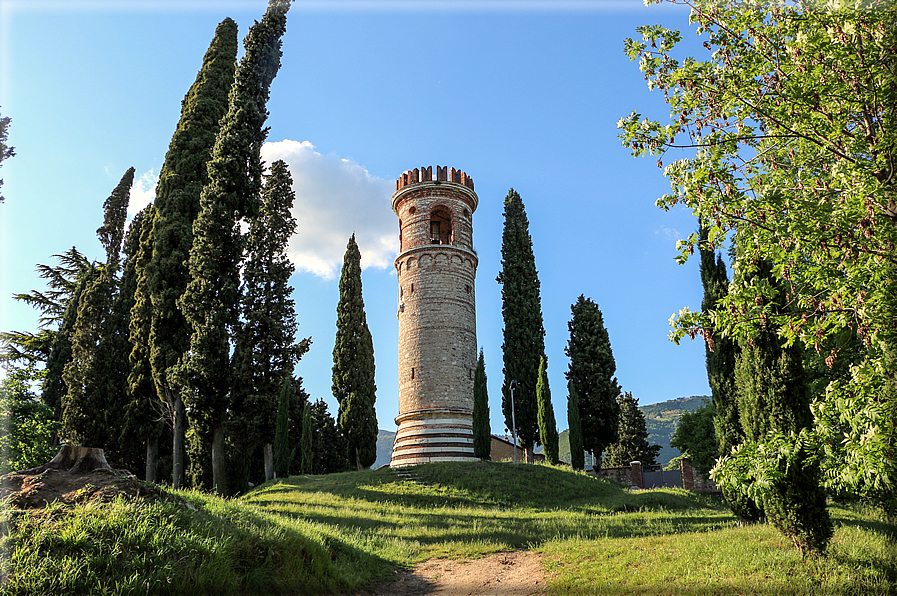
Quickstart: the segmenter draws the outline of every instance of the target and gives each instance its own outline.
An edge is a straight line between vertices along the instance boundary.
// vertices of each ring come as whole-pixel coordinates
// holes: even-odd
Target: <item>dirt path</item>
[[[501,552],[476,560],[433,559],[417,565],[412,571],[398,572],[398,580],[383,582],[374,588],[373,596],[528,596],[544,593],[546,583],[540,555],[530,551]]]

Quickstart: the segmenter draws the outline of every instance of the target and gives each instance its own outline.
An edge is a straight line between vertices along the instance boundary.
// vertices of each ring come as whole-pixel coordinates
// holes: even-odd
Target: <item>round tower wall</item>
[[[391,204],[399,219],[401,248],[395,262],[399,287],[398,304],[399,339],[399,403],[398,428],[391,465],[400,466],[437,461],[473,460],[472,436],[473,380],[477,358],[475,299],[475,279],[478,260],[473,248],[472,215],[478,204],[472,180],[459,170],[437,167],[437,178],[433,179],[432,168],[407,172],[399,179]]]
[[[448,247],[426,246],[405,252],[396,264],[400,288],[399,321],[399,381],[400,413],[439,407],[472,409],[473,375],[476,364],[475,256]]]

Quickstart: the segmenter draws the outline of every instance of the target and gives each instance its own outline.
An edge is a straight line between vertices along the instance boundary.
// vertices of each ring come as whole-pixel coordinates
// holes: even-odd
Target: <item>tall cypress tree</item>
[[[376,393],[374,353],[372,338],[367,325],[362,293],[361,268],[361,256],[353,234],[349,240],[344,258],[339,285],[340,297],[337,309],[337,330],[333,354],[333,376],[332,391],[339,405],[338,421],[340,428],[348,443],[347,457],[359,470],[370,467],[376,460],[377,422],[374,406]]]
[[[302,424],[302,431],[300,443],[301,457],[301,474],[313,474],[314,456],[313,446],[314,438],[314,430],[312,418],[312,405],[307,403],[303,411]]]
[[[159,439],[161,432],[160,418],[163,404],[158,401],[157,387],[153,379],[150,357],[150,344],[149,340],[153,309],[148,284],[147,269],[153,255],[153,228],[156,209],[152,203],[135,216],[129,229],[129,236],[136,240],[136,246],[131,248],[134,252],[129,258],[133,263],[135,277],[134,281],[133,300],[129,321],[129,338],[130,346],[127,391],[128,402],[125,412],[125,423],[122,433],[135,437],[144,443],[146,452],[145,469],[145,480],[155,482],[159,448]]]
[[[544,447],[544,451],[547,462],[552,465],[557,465],[559,461],[558,450],[558,436],[548,380],[547,369],[547,357],[541,356],[539,370],[539,376],[536,388],[538,411],[538,422],[541,441]]]
[[[775,324],[766,319],[760,321],[752,338],[741,341],[735,367],[735,380],[741,424],[746,441],[755,444],[762,443],[776,432],[792,437],[814,424],[810,407],[811,397],[808,380],[803,368],[803,354],[798,343],[783,347]],[[799,440],[787,449],[778,469],[779,474],[760,505],[767,518],[785,535],[791,537],[799,548],[820,551],[824,550],[833,532],[833,526],[826,508],[826,495],[820,484],[819,464],[811,464],[817,454],[808,452],[808,447]],[[766,285],[770,292],[756,299],[769,303],[773,315],[785,312],[786,304],[785,291],[776,280],[771,262],[762,261],[741,264],[735,282],[741,284]]]
[[[649,435],[645,417],[638,407],[638,402],[629,391],[618,397],[620,409],[618,440],[607,448],[601,464],[607,467],[628,467],[632,461],[639,461],[646,468],[656,467],[658,463],[656,460],[662,448],[658,445],[649,445],[647,439]]]
[[[274,436],[273,451],[275,475],[279,478],[283,478],[289,476],[289,466],[291,458],[291,452],[289,440],[289,430],[290,422],[289,418],[290,402],[292,391],[292,376],[283,379],[278,399]]]
[[[117,447],[118,434],[115,429],[120,428],[120,393],[115,372],[116,352],[120,348],[115,340],[116,328],[113,306],[119,283],[118,272],[127,206],[134,173],[133,166],[124,175],[104,204],[104,224],[96,232],[106,251],[106,263],[97,267],[97,275],[86,284],[79,299],[78,312],[71,338],[72,358],[64,367],[63,377],[68,390],[62,400],[63,434],[71,444],[106,449]]]
[[[173,484],[176,489],[182,485],[184,467],[184,449],[187,420],[181,393],[182,387],[175,373],[189,347],[191,330],[177,301],[184,293],[190,278],[188,265],[189,253],[193,243],[193,226],[200,209],[200,194],[208,179],[207,166],[219,127],[219,122],[228,110],[228,95],[233,83],[238,41],[236,23],[228,18],[219,24],[196,79],[183,100],[181,115],[163,164],[156,193],[151,256],[146,266],[147,286],[152,296],[151,325],[148,337],[152,372],[158,396],[163,399],[173,426]]]
[[[600,462],[601,455],[605,448],[617,440],[620,410],[617,398],[620,394],[620,388],[615,377],[615,363],[608,334],[603,322],[603,316],[597,304],[581,295],[571,308],[572,318],[568,325],[570,336],[565,352],[570,361],[566,377],[579,398],[579,409],[584,447]]]
[[[8,132],[8,128],[11,121],[10,117],[0,117],[0,165],[7,158],[15,156],[14,147],[7,146]],[[0,194],[0,203],[4,202],[4,197]],[[0,185],[1,187],[4,181],[0,178]]]
[[[583,470],[585,465],[584,451],[578,394],[573,383],[568,381],[568,399],[567,414],[569,433],[569,439],[571,454],[571,465],[574,470]]]
[[[487,387],[487,380],[485,372],[484,354],[481,348],[474,376],[473,415],[473,430],[474,456],[482,460],[491,460],[491,435]]]
[[[502,239],[502,267],[496,281],[502,285],[503,345],[503,368],[502,408],[507,428],[512,428],[512,419],[510,386],[512,381],[517,382],[513,396],[517,434],[525,451],[528,463],[533,461],[533,447],[540,440],[537,416],[536,388],[540,358],[544,355],[544,331],[540,298],[540,287],[524,205],[518,193],[511,188],[504,202],[504,225]]]
[[[708,379],[712,394],[712,399],[715,410],[714,425],[720,454],[725,455],[743,441],[744,435],[741,428],[735,388],[735,363],[738,344],[731,338],[709,328],[705,344],[706,364]],[[704,293],[702,304],[702,311],[706,317],[717,308],[719,301],[727,295],[729,282],[725,264],[721,255],[709,244],[707,228],[702,225],[699,230],[700,270]]]
[[[251,222],[245,242],[245,261],[242,271],[242,321],[234,333],[232,417],[232,436],[237,458],[249,457],[259,446],[273,444],[278,398],[284,380],[291,377],[294,364],[308,347],[310,341],[304,340],[298,346],[294,343],[297,323],[289,278],[296,269],[286,254],[288,241],[295,231],[296,222],[290,212],[294,199],[291,177],[285,162],[276,160],[267,174],[260,213]],[[265,462],[266,480],[270,479],[266,470],[273,469],[273,462]]]
[[[196,481],[207,488],[210,470],[212,486],[219,492],[225,490],[224,427],[230,389],[229,360],[229,342],[239,314],[239,267],[243,246],[239,225],[240,220],[257,216],[263,168],[259,152],[267,134],[264,124],[268,114],[266,107],[270,86],[280,66],[282,36],[285,31],[289,1],[271,0],[263,19],[251,28],[244,42],[246,52],[237,70],[228,101],[228,110],[221,122],[208,165],[208,182],[202,188],[199,213],[193,225],[193,242],[189,259],[190,282],[178,302],[192,330],[188,355],[179,370],[186,387],[183,394],[191,426],[191,463]]]
[[[121,279],[112,306],[110,322],[110,361],[107,365],[111,375],[108,380],[110,400],[107,407],[116,412],[115,419],[117,423],[110,437],[110,442],[114,445],[113,454],[121,465],[130,470],[137,470],[144,461],[144,454],[145,443],[142,435],[132,430],[129,414],[131,403],[129,396],[130,354],[132,347],[130,340],[130,320],[136,297],[139,273],[137,267],[140,254],[140,240],[148,213],[153,208],[149,206],[137,214],[125,233],[122,245],[123,256]]]

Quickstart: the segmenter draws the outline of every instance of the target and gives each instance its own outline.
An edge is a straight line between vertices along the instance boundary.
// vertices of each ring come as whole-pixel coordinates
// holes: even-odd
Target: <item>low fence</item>
[[[720,492],[714,482],[706,475],[693,468],[688,459],[684,458],[680,460],[680,470],[644,470],[641,462],[635,461],[628,467],[606,468],[599,470],[598,475],[630,486],[642,489],[679,487],[693,492],[710,493]]]

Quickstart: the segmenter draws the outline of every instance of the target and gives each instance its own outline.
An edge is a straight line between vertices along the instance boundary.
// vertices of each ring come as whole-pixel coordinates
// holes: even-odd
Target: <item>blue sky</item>
[[[393,430],[398,409],[396,279],[392,263],[398,247],[398,224],[389,199],[403,170],[438,164],[463,169],[474,179],[480,202],[474,217],[474,244],[480,258],[476,284],[478,342],[485,352],[493,433],[505,430],[500,411],[502,322],[499,272],[503,200],[512,186],[525,202],[540,277],[550,381],[559,429],[566,429],[566,346],[571,305],[581,293],[599,303],[609,332],[620,384],[644,405],[676,397],[709,394],[701,341],[676,346],[667,340],[669,316],[683,307],[699,308],[702,292],[696,259],[681,267],[674,262],[676,240],[693,232],[697,224],[688,211],[662,212],[653,202],[669,188],[653,159],[633,159],[617,139],[616,121],[633,111],[662,118],[666,110],[661,94],[649,91],[638,67],[623,54],[623,41],[640,25],[660,23],[687,31],[687,9],[643,6],[639,0],[505,1],[418,0],[300,2],[289,11],[281,69],[272,86],[266,160],[286,159],[296,182],[298,231],[289,248],[298,271],[292,279],[302,337],[312,336],[313,347],[296,368],[312,398],[324,397],[336,411],[330,388],[339,268],[349,235],[355,231],[363,258],[365,307],[375,346],[379,427]],[[94,260],[104,256],[95,234],[102,221],[102,204],[128,167],[135,166],[138,178],[132,193],[132,211],[149,201],[186,93],[194,79],[217,24],[228,15],[239,24],[241,40],[266,8],[266,1],[0,0],[0,114],[11,117],[10,142],[18,153],[0,168],[6,200],[0,208],[0,330],[35,330],[37,313],[9,296],[42,287],[34,268],[74,245]],[[685,33],[685,46],[693,56],[703,52],[694,33]]]

